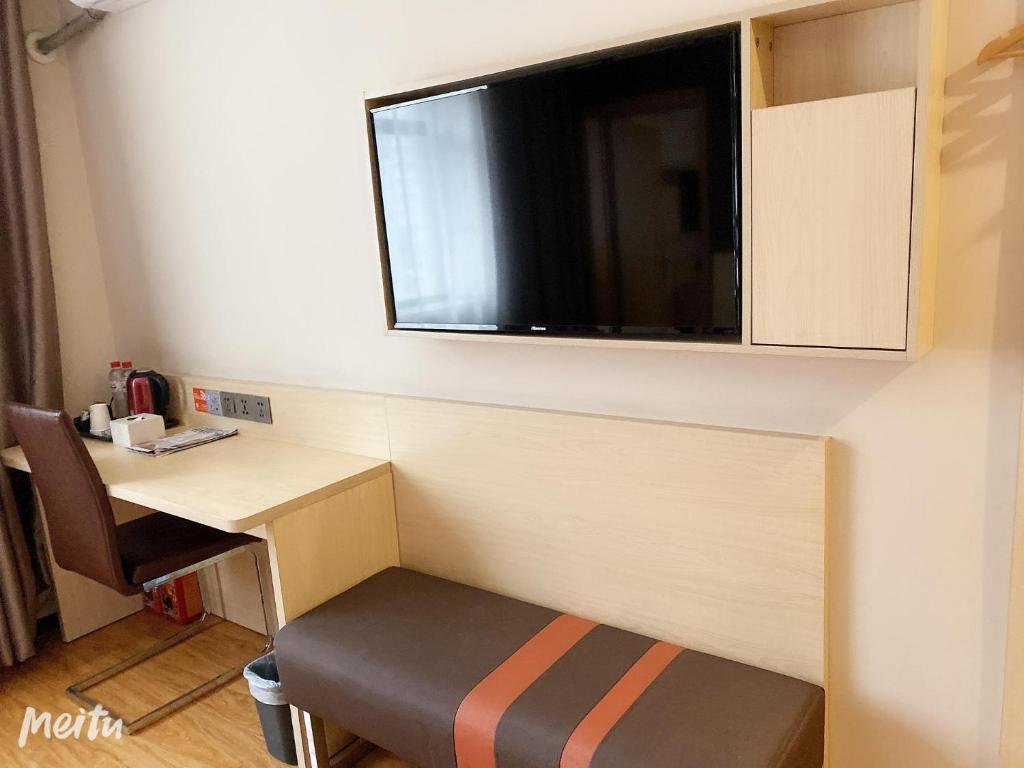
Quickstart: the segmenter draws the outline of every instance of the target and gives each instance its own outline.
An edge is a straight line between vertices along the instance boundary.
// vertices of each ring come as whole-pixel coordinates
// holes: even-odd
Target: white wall
[[[66,57],[62,56],[48,66],[29,65],[37,120],[46,208],[57,305],[65,401],[69,410],[84,408],[95,400],[105,400],[108,396],[105,386],[108,362],[115,358],[114,339],[105,280],[78,128],[69,66]],[[21,3],[24,28],[52,31],[63,22],[62,10],[56,3],[25,0]]]
[[[422,79],[456,77],[531,62],[742,7],[746,0],[525,0],[515,3],[474,0],[305,0],[288,4],[263,0],[155,0],[108,21],[69,53],[118,353],[174,371],[827,434],[838,437],[832,541],[834,766],[993,766],[997,750],[1022,359],[1021,306],[1024,300],[1024,65],[1007,63],[979,71],[972,62],[982,44],[1024,20],[1022,0],[952,0],[936,350],[916,365],[844,361],[436,341],[385,337],[361,93],[394,91]],[[59,282],[62,303],[78,303]]]

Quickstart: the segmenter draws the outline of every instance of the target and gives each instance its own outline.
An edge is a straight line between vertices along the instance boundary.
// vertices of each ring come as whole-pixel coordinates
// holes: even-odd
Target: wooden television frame
[[[811,4],[797,0],[772,5],[564,51],[555,51],[543,59],[509,61],[505,67],[465,71],[446,78],[407,83],[364,95],[369,105],[401,93],[437,88],[451,82],[483,79],[503,72],[542,65],[545,60],[583,56],[606,49],[736,22],[741,26],[742,203],[741,342],[582,338],[395,329],[389,290],[383,290],[389,336],[614,348],[657,349],[914,361],[932,347],[945,53],[948,0],[848,0]],[[765,297],[753,291],[756,259],[759,269],[789,270],[791,260],[807,256],[760,246],[754,226],[756,205],[752,180],[757,154],[772,151],[770,146],[756,146],[752,138],[756,112],[778,109],[803,110],[813,125],[821,102],[878,93],[915,88],[913,115],[887,113],[886,119],[909,121],[911,138],[898,147],[890,164],[901,167],[897,182],[907,190],[892,200],[910,199],[906,210],[891,211],[880,234],[848,247],[822,226],[856,229],[867,213],[840,196],[820,210],[818,198],[806,195],[792,199],[808,209],[794,211],[789,243],[802,238],[837,246],[829,256],[843,262],[835,271],[819,263],[812,279],[786,282],[785,275],[775,282],[799,297],[804,290],[803,309],[782,320],[795,330],[776,341],[754,338],[755,324],[765,324],[785,301],[754,305]],[[872,133],[872,106],[853,104],[850,109],[850,133],[862,155],[870,158],[879,132]],[[884,273],[897,284],[885,283],[885,298],[872,302],[879,242],[886,260]],[[843,290],[848,285],[860,293],[808,297],[809,292]],[[812,313],[821,306],[836,309],[821,322]],[[846,149],[829,154],[826,145],[822,155],[841,159]],[[799,338],[799,328],[819,329]],[[382,260],[384,233],[378,228]],[[898,61],[897,67],[882,67],[885,61]],[[862,184],[860,202],[870,190]],[[851,173],[849,163],[835,170]],[[388,266],[382,261],[382,286]]]

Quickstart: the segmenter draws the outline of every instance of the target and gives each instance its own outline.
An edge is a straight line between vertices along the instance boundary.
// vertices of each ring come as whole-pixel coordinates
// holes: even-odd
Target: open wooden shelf
[[[757,66],[751,69],[751,107],[755,109],[918,86],[918,39],[921,9],[918,1],[911,1],[806,20],[806,13],[790,12],[755,18],[751,22]]]
[[[913,361],[931,348],[946,13],[945,0],[910,0],[906,2],[830,3],[751,17],[749,30],[750,206],[747,322],[753,347],[786,345],[814,352],[821,347],[846,348],[862,353],[894,351]]]

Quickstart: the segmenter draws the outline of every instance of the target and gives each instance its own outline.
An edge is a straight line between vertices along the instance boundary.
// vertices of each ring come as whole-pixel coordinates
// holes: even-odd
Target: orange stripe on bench
[[[589,768],[595,753],[607,735],[629,709],[663,671],[685,649],[660,641],[652,646],[619,680],[582,720],[570,736],[563,750],[559,768]]]
[[[454,733],[457,768],[496,768],[495,735],[500,719],[514,701],[582,638],[598,625],[594,622],[568,615],[560,615],[528,641],[472,689],[459,706],[455,718]]]

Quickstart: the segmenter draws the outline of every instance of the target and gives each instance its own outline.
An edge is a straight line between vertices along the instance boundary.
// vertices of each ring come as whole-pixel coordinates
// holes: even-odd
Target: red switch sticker
[[[193,387],[193,393],[194,407],[197,412],[208,413],[209,411],[207,395],[207,390],[199,387]]]

